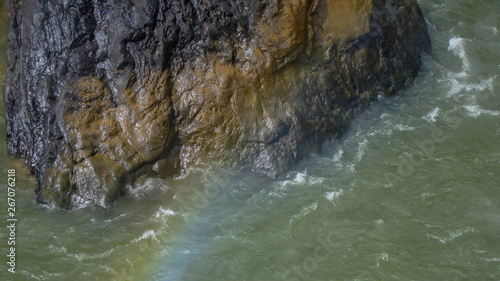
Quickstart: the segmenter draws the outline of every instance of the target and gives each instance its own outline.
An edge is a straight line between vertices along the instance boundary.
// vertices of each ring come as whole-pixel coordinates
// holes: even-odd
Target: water
[[[336,143],[329,145],[323,152],[300,161],[284,180],[271,180],[258,174],[211,168],[194,170],[184,177],[163,182],[151,182],[148,188],[121,199],[108,211],[85,209],[70,212],[43,208],[35,204],[32,192],[33,181],[25,175],[18,161],[8,159],[0,162],[3,179],[7,168],[18,168],[17,214],[17,274],[6,273],[7,233],[3,226],[0,233],[3,261],[0,265],[0,280],[500,280],[500,274],[500,117],[500,32],[500,1],[440,0],[422,0],[421,4],[426,17],[433,45],[433,53],[424,58],[424,66],[415,84],[396,98],[378,101],[370,109],[360,112],[347,133]],[[1,200],[6,201],[6,180],[2,179]],[[6,159],[4,142],[0,142],[2,159]],[[4,140],[4,116],[2,107],[1,133]],[[0,213],[6,215],[6,204],[2,203]],[[179,189],[173,200],[169,199],[174,189]]]

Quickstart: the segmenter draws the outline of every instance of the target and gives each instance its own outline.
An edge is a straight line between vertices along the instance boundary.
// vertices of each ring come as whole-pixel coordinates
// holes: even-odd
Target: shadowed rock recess
[[[378,96],[389,96],[408,86],[419,70],[421,53],[431,48],[426,25],[418,4],[412,0],[211,0],[79,0],[69,1],[41,0],[5,1],[9,12],[8,51],[8,68],[5,90],[8,153],[25,159],[37,180],[36,193],[37,201],[65,208],[75,208],[84,204],[104,207],[131,188],[138,188],[149,178],[166,178],[181,173],[186,167],[206,163],[240,167],[276,176],[290,168],[296,160],[311,151],[319,150],[324,141],[337,137],[348,124],[355,108],[367,105]]]

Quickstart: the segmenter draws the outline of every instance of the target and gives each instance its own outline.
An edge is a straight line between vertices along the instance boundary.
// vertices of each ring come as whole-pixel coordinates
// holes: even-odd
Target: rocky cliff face
[[[89,204],[104,206],[125,192],[125,187],[135,188],[146,178],[172,176],[187,167],[201,163],[218,163],[252,169],[274,176],[290,168],[297,159],[313,149],[318,149],[325,140],[339,135],[348,123],[354,108],[367,105],[379,95],[392,95],[409,84],[419,69],[421,53],[430,48],[425,22],[418,6],[414,0],[153,0],[81,0],[69,1],[41,0],[9,0],[8,69],[5,93],[8,153],[24,158],[37,178],[36,196],[38,201],[68,208]]]

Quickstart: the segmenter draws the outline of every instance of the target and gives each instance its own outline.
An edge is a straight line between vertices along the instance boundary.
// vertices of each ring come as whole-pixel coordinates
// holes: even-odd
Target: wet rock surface
[[[170,177],[193,165],[212,163],[251,169],[275,176],[287,170],[302,156],[313,150],[319,150],[324,141],[339,136],[348,124],[355,108],[367,105],[378,96],[390,96],[409,85],[418,72],[422,52],[431,50],[424,19],[414,0],[309,0],[295,1],[249,0],[135,1],[127,0],[20,1],[5,1],[9,11],[8,70],[5,88],[8,153],[24,158],[37,179],[37,201],[71,209],[86,204],[105,206],[145,179]]]

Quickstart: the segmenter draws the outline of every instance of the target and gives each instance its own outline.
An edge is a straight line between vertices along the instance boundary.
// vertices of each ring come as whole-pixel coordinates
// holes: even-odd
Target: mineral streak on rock
[[[425,21],[415,0],[192,0],[188,1],[170,0],[79,0],[69,1],[43,0],[7,0],[6,4],[9,12],[8,53],[8,68],[5,90],[8,153],[24,158],[37,179],[36,196],[38,201],[67,208],[88,204],[104,206],[125,193],[126,187],[136,187],[138,179],[168,177],[179,173],[187,167],[201,163],[214,163],[251,169],[275,176],[290,168],[296,160],[312,150],[318,150],[326,140],[337,137],[348,124],[354,108],[367,105],[379,95],[390,96],[409,85],[419,69],[421,53],[431,49]]]

